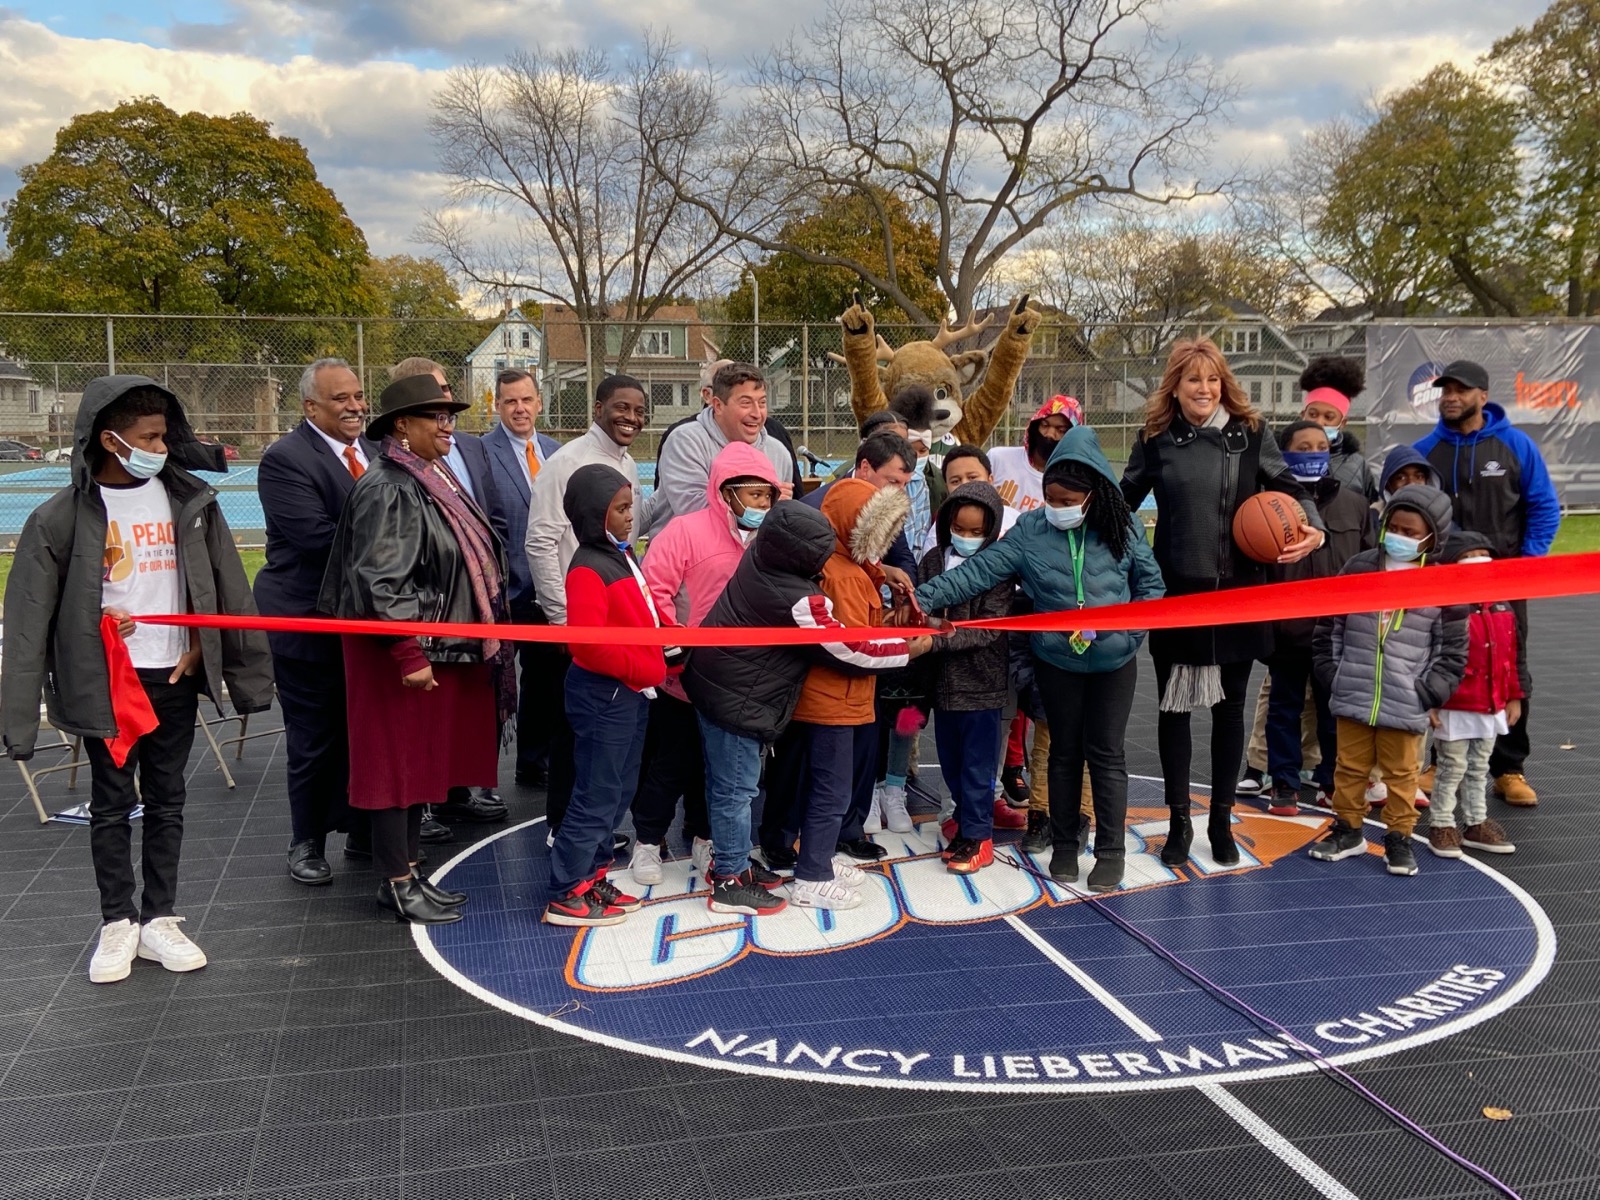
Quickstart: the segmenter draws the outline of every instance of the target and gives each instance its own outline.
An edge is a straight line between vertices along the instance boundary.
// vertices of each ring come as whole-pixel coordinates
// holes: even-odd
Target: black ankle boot
[[[1233,837],[1231,821],[1232,804],[1220,807],[1213,805],[1210,811],[1207,828],[1213,859],[1218,865],[1225,866],[1237,865],[1240,861],[1240,854]]]
[[[412,878],[424,896],[440,907],[453,908],[465,904],[469,898],[466,893],[445,890],[434,885],[413,866],[412,871]]]
[[[1090,891],[1099,893],[1115,891],[1123,881],[1125,861],[1123,856],[1097,855],[1094,864],[1089,874],[1087,884]]]
[[[381,885],[377,895],[378,904],[394,913],[397,920],[403,923],[432,924],[452,923],[462,919],[463,915],[458,909],[441,907],[429,899],[418,886],[418,881],[413,878],[404,880],[385,880]]]
[[[1192,821],[1188,805],[1181,808],[1175,807],[1170,809],[1170,818],[1169,829],[1164,846],[1160,854],[1160,861],[1169,866],[1180,866],[1188,861],[1193,835]]]

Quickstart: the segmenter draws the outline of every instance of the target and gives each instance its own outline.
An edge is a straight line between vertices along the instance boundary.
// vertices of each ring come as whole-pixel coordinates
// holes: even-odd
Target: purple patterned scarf
[[[478,621],[485,624],[500,622],[504,581],[492,531],[485,514],[459,485],[442,459],[429,462],[402,446],[392,434],[384,439],[381,453],[416,479],[447,521],[460,548],[467,571]],[[503,745],[513,734],[517,700],[512,644],[491,637],[482,640],[483,660],[493,668],[496,696],[497,721]]]

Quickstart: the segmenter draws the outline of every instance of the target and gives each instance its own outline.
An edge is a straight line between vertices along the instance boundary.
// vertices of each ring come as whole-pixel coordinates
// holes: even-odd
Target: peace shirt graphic
[[[1327,825],[1326,816],[1276,817],[1235,809],[1241,864],[1223,869],[1209,857],[1200,813],[1191,860],[1174,870],[1157,858],[1167,823],[1158,780],[1131,779],[1126,880],[1121,891],[1101,901],[1200,973],[1289,1033],[1263,1028],[1100,914],[1074,888],[1047,879],[1048,853],[1021,870],[1017,846],[997,847],[997,863],[970,877],[951,874],[940,861],[936,821],[908,835],[877,834],[889,855],[868,877],[861,907],[840,912],[790,908],[762,919],[712,913],[687,861],[668,862],[664,884],[642,889],[621,869],[611,878],[647,903],[620,925],[577,932],[539,924],[549,866],[543,819],[496,834],[448,863],[438,876],[473,897],[463,922],[412,930],[426,958],[448,978],[497,1007],[594,1042],[720,1069],[889,1087],[1022,1091],[1138,1090],[1257,1078],[1315,1070],[1307,1051],[1341,1063],[1384,1055],[1479,1024],[1532,990],[1554,960],[1554,932],[1533,899],[1480,861],[1427,859],[1414,879],[1387,876],[1377,845],[1362,859],[1323,865],[1304,853]]]

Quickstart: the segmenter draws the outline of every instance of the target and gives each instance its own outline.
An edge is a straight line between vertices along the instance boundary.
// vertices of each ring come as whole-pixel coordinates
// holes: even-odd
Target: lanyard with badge
[[[1083,578],[1086,538],[1080,530],[1068,530],[1067,536],[1071,553],[1071,558],[1077,607],[1081,610],[1085,607],[1085,596]],[[1081,655],[1089,649],[1096,636],[1093,630],[1071,632],[1069,639],[1069,645],[1074,653]]]

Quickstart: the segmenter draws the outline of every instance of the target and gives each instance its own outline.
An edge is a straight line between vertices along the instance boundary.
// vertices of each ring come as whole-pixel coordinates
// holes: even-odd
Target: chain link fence
[[[342,357],[355,368],[373,405],[396,361],[417,355],[441,362],[458,395],[473,402],[461,426],[476,433],[491,427],[493,377],[507,367],[527,369],[539,379],[546,406],[540,425],[561,440],[587,429],[595,387],[604,373],[621,370],[641,379],[652,402],[652,422],[634,450],[642,465],[653,461],[662,429],[698,411],[702,364],[719,356],[758,362],[768,377],[769,409],[813,455],[832,463],[848,455],[858,441],[847,370],[830,356],[843,350],[839,324],[725,324],[680,305],[651,321],[582,323],[567,310],[554,310],[541,319],[422,320],[0,313],[0,550],[13,544],[29,511],[66,481],[73,426],[83,389],[92,378],[111,372],[145,374],[161,382],[179,397],[199,435],[227,445],[233,469],[218,481],[225,514],[243,542],[259,542],[262,527],[253,466],[264,448],[302,418],[299,382],[304,365],[320,357]],[[1078,397],[1114,463],[1124,461],[1173,341],[1199,332],[1216,339],[1254,402],[1278,424],[1301,408],[1297,378],[1309,357],[1320,352],[1365,356],[1364,328],[1320,322],[1282,330],[1260,319],[1191,324],[1114,324],[1086,327],[1049,319],[1038,329],[1009,411],[990,444],[1016,444],[1033,410],[1059,392]],[[928,336],[921,328],[878,326],[891,347]],[[988,329],[955,349],[987,348],[1005,326],[1003,310]]]

